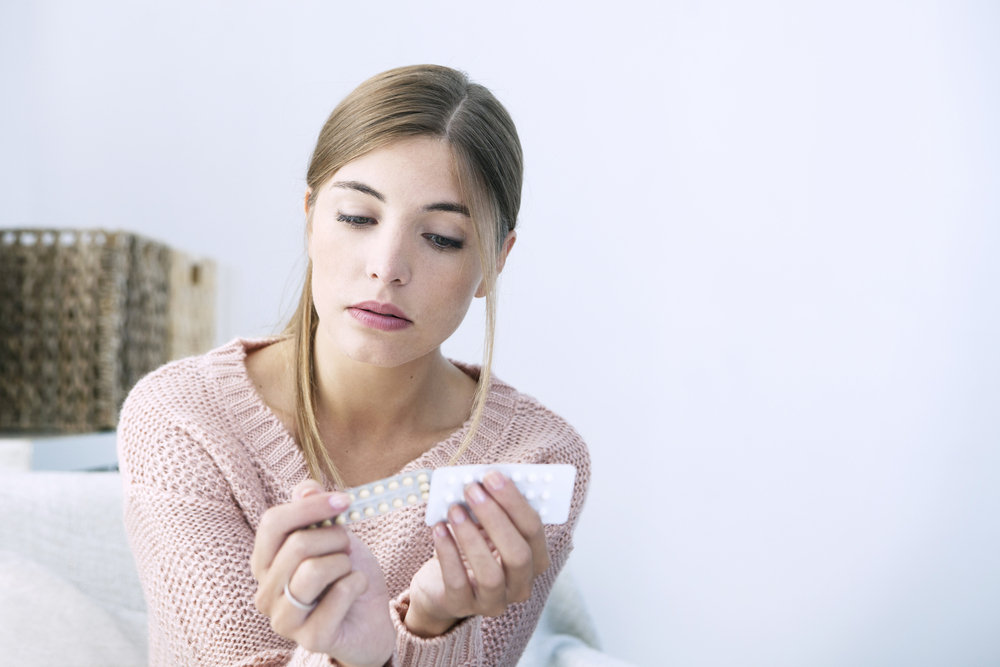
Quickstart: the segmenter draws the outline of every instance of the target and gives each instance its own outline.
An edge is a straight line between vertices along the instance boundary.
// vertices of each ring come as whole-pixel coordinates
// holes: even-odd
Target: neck
[[[354,451],[369,449],[382,451],[396,443],[401,444],[457,428],[468,416],[469,407],[467,390],[472,380],[442,356],[439,348],[421,357],[395,367],[383,367],[357,361],[347,356],[331,341],[318,332],[315,345],[315,371],[317,411],[321,432],[334,436],[333,441],[350,442]]]

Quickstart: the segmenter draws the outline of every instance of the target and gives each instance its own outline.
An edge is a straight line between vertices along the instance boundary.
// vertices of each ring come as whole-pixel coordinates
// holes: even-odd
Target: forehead
[[[341,190],[333,185],[338,182],[354,182],[363,184],[383,195],[388,205],[409,203],[422,204],[428,201],[451,201],[460,202],[461,196],[453,152],[445,140],[434,137],[418,137],[393,143],[370,152],[344,165],[332,176],[327,185],[326,189]]]

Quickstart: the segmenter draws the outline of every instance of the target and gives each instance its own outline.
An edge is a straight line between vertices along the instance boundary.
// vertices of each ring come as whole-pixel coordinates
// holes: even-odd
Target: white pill
[[[355,510],[355,511],[350,512],[349,517],[352,521],[358,521],[361,517],[361,515],[359,511]]]
[[[425,482],[420,484],[419,487],[421,491],[429,491],[430,489],[430,484]]]
[[[375,510],[373,507],[369,506],[364,508],[363,512],[364,512],[365,516],[370,517],[374,515],[375,514]]]
[[[411,494],[407,496],[407,501],[410,505],[415,504],[419,501],[418,500],[417,496],[415,494]]]
[[[429,479],[428,475],[425,473],[419,473],[417,477],[418,482],[427,482]]]
[[[421,495],[422,500],[426,501],[429,497],[429,492],[422,492]]]
[[[349,498],[351,502],[353,502],[357,499],[355,494],[351,493],[349,493]]]
[[[370,496],[370,492],[366,487],[365,489],[361,489],[358,494],[359,497],[363,499],[367,498]]]
[[[373,493],[377,495],[380,494],[384,493],[385,489],[380,483],[373,488]]]
[[[385,513],[389,511],[389,505],[387,502],[383,502],[378,505],[378,509],[380,513]]]
[[[347,519],[346,515],[342,514],[341,514],[336,517],[335,521],[337,525],[345,525],[347,521]]]
[[[394,508],[398,508],[402,507],[404,503],[402,499],[400,498],[395,498],[392,503],[392,504]]]
[[[409,476],[402,478],[402,484],[405,486],[411,486],[413,483],[413,478]]]

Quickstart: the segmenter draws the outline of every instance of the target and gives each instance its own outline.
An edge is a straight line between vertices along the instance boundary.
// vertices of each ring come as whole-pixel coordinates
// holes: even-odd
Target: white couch
[[[146,664],[146,614],[141,588],[123,528],[121,487],[118,473],[41,472],[0,472],[0,652],[3,663],[24,667],[58,665],[62,667],[132,667]],[[535,634],[518,667],[629,667],[620,661],[600,652],[595,631],[568,570],[564,570],[557,582]]]

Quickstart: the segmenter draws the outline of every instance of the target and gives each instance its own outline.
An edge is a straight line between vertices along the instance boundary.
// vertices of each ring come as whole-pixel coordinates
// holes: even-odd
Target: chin
[[[437,346],[429,348],[420,345],[419,349],[402,341],[364,339],[368,337],[347,336],[345,340],[333,339],[336,346],[345,356],[357,362],[385,368],[391,368],[400,366],[420,358],[433,351]]]

